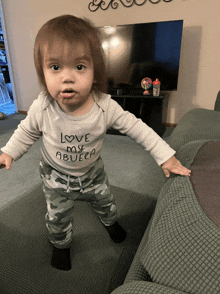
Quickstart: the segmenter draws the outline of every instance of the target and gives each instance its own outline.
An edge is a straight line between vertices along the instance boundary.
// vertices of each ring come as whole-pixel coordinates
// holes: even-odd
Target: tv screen
[[[180,54],[183,25],[183,20],[170,21],[121,25],[100,27],[102,44],[106,59],[106,65],[108,77],[108,92],[111,94],[121,93],[120,94],[140,94],[144,91],[141,87],[141,80],[146,77],[151,78],[153,82],[157,77],[161,83],[161,90],[170,91],[177,91]]]

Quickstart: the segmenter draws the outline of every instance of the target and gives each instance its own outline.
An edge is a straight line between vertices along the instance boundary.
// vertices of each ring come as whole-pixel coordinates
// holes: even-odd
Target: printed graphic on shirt
[[[89,133],[82,135],[77,135],[73,134],[69,135],[63,133],[62,132],[60,136],[61,144],[66,144],[65,147],[65,153],[63,153],[59,151],[56,152],[56,157],[63,161],[80,162],[90,159],[91,159],[92,156],[96,154],[96,150],[95,148],[89,149],[87,151],[86,144],[90,142],[90,133]]]

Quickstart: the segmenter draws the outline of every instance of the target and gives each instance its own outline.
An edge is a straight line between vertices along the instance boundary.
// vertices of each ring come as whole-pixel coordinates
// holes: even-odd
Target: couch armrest
[[[220,111],[217,111],[199,108],[194,108],[189,111],[181,118],[176,127],[173,131],[167,142],[174,150],[178,150],[182,146],[189,142],[199,140],[220,140],[220,134],[219,130],[220,120]]]
[[[137,281],[129,283],[128,283],[121,286],[114,290],[111,294],[157,294],[184,294],[187,292],[184,292],[165,286],[151,282]]]

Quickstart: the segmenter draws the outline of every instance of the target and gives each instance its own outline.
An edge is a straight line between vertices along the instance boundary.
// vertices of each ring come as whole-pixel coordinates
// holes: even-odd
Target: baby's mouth
[[[74,91],[72,90],[64,90],[63,93],[72,93]]]
[[[62,90],[61,94],[63,98],[71,98],[75,93],[76,92],[71,89],[67,89],[63,91]]]

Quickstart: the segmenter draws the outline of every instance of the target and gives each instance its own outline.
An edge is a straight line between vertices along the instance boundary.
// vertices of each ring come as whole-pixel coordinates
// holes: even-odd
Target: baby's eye
[[[76,66],[76,68],[78,71],[82,71],[85,67],[84,65],[80,64]]]
[[[59,70],[61,68],[57,65],[52,65],[50,68],[55,71]]]

